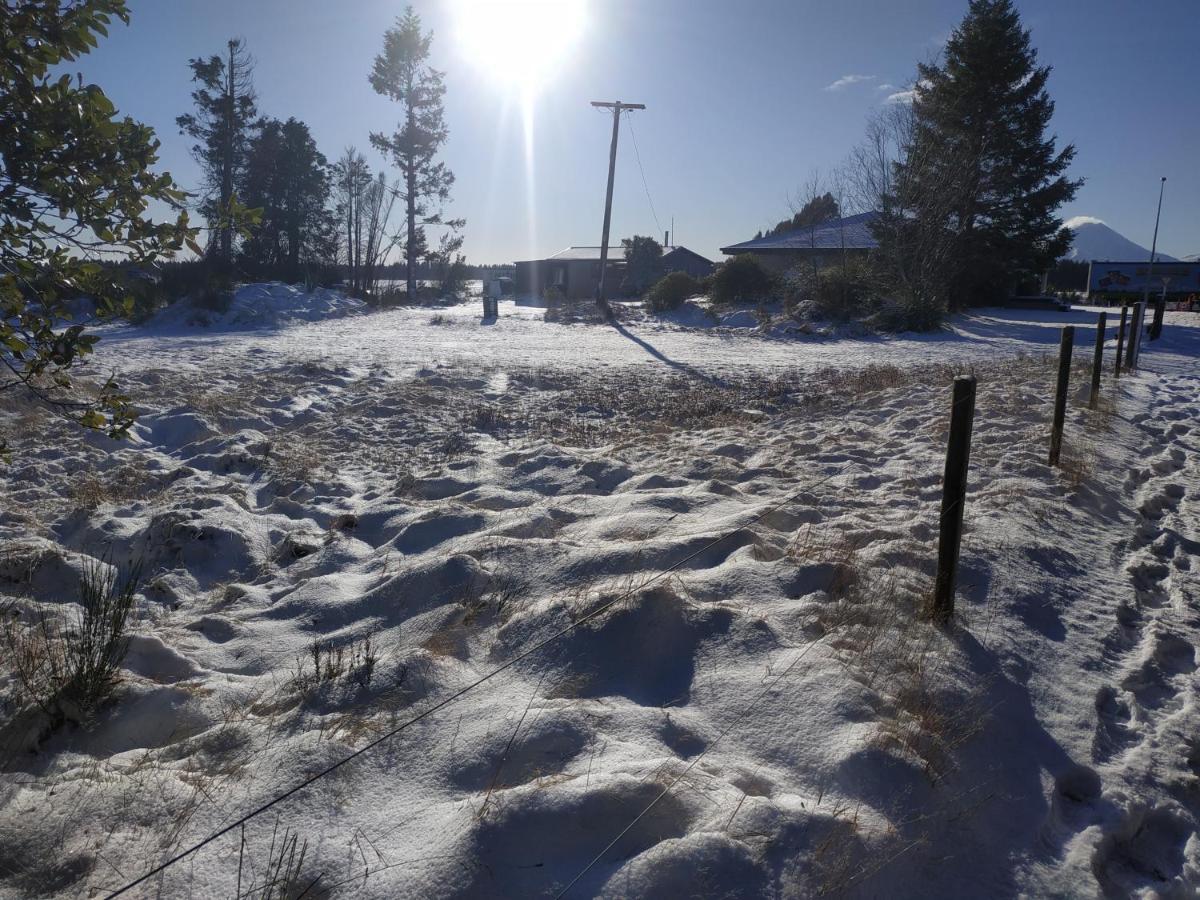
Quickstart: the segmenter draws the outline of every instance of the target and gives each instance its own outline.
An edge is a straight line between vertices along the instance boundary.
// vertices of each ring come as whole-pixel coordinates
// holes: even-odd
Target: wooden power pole
[[[635,109],[639,110],[646,109],[644,104],[623,103],[619,101],[614,102],[592,101],[591,105],[598,108],[611,109],[613,113],[613,122],[605,206],[602,235],[599,279],[596,298],[598,307],[607,320],[612,316],[605,294],[605,287],[611,216],[611,211],[619,128],[620,115],[623,110]]]

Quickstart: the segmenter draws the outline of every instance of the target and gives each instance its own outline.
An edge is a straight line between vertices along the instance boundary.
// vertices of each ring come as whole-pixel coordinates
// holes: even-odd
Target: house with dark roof
[[[786,271],[802,263],[819,267],[840,258],[843,252],[852,255],[865,255],[878,248],[878,241],[870,226],[879,217],[879,212],[867,212],[852,216],[829,220],[812,226],[742,242],[721,248],[721,252],[730,255],[747,253],[755,255],[764,265],[774,271]]]
[[[600,271],[600,246],[572,246],[543,259],[519,261],[515,262],[515,292],[518,297],[542,297],[548,288],[555,287],[569,300],[592,299],[597,293]],[[696,277],[702,277],[712,271],[714,263],[684,246],[664,247],[662,260],[663,272],[683,271]],[[609,247],[606,269],[606,294],[616,294],[624,278],[625,268],[625,247],[618,244]]]

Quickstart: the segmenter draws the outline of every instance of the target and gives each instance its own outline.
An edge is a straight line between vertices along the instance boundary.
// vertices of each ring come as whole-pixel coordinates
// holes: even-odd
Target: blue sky
[[[458,177],[450,213],[467,218],[465,251],[472,262],[501,262],[547,254],[569,244],[599,244],[611,121],[588,106],[592,99],[644,102],[631,124],[647,180],[644,188],[630,133],[623,122],[614,200],[613,237],[661,233],[674,217],[678,242],[715,258],[719,246],[748,238],[788,213],[787,199],[814,170],[830,171],[860,137],[867,112],[912,78],[916,62],[935,53],[965,11],[966,0],[842,0],[838,2],[690,0],[587,0],[587,27],[534,94],[528,150],[522,103],[514,90],[468,53],[459,38],[456,8],[440,1],[413,4],[434,33],[434,63],[447,72],[447,119],[451,134],[443,156]],[[1018,0],[1042,60],[1054,67],[1049,86],[1057,105],[1053,131],[1079,148],[1073,172],[1088,181],[1063,216],[1095,215],[1138,243],[1150,244],[1160,175],[1168,176],[1158,248],[1177,257],[1200,252],[1200,100],[1195,59],[1200,46],[1200,7],[1195,0],[1053,0]],[[199,175],[173,119],[190,108],[188,57],[217,53],[230,36],[243,37],[258,62],[255,77],[261,113],[307,121],[321,150],[332,160],[346,144],[356,144],[378,165],[367,134],[393,127],[398,108],[372,91],[366,78],[384,30],[404,6],[390,0],[131,0],[132,25],[119,27],[75,68],[103,87],[123,111],[155,127],[163,143],[162,162],[185,187],[195,187]]]

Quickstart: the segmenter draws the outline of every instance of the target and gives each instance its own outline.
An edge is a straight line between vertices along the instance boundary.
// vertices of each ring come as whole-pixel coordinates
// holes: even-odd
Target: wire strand
[[[555,898],[559,900],[608,852],[703,759],[705,755],[726,736],[791,672],[813,647],[824,639],[825,634],[808,642],[794,660],[745,706],[703,751],[698,755],[615,837],[578,873]]]
[[[483,684],[626,599],[665,577],[742,530],[755,524],[805,493],[844,473],[854,463],[848,462],[823,478],[796,489],[751,517],[748,521],[712,540],[645,581],[638,584],[546,638],[469,684],[341,759],[329,765],[179,853],[108,895],[108,900],[122,895],[295,794],[457,700]]]
[[[643,166],[640,157],[636,135],[633,126],[633,120],[632,111],[626,111],[628,120],[629,131],[631,136],[636,158],[648,203],[657,228],[657,233],[664,233],[660,222],[657,216],[648,186]]]

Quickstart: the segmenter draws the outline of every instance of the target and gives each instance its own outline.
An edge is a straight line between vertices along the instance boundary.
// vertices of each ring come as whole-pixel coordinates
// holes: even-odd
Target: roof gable
[[[713,265],[712,261],[689,249],[683,246],[676,246],[664,249],[663,260],[666,261],[675,258],[686,256],[707,265]]]

